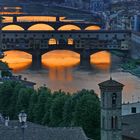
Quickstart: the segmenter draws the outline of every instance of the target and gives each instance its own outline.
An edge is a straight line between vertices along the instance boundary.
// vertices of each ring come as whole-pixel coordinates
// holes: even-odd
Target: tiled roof
[[[113,81],[111,77],[110,79],[99,84],[100,87],[118,87],[116,86],[121,87],[125,86],[123,84],[118,82],[114,80]]]
[[[38,125],[31,123],[28,122],[27,124],[27,128],[25,128],[25,140],[88,140],[88,139],[85,134],[82,128],[78,127],[57,127],[51,128],[39,125]],[[8,127],[1,125],[0,128],[0,140],[22,140],[22,132],[20,127],[18,123],[16,121],[11,123],[10,123]]]
[[[133,139],[132,138],[136,140],[140,140],[140,113],[138,113],[136,114],[123,116],[122,120],[123,124],[123,134],[122,132],[123,136]]]

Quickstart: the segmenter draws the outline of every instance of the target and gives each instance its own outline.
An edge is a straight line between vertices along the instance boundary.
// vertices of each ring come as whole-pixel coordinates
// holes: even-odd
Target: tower
[[[99,84],[99,85],[101,92],[101,140],[122,140],[122,131],[121,114],[122,96],[122,90],[124,85],[114,80],[113,81],[111,77],[110,80],[108,80]]]

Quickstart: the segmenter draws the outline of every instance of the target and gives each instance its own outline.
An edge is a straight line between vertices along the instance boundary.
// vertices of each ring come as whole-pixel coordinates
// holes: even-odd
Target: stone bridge
[[[76,52],[80,54],[80,59],[82,67],[83,66],[90,64],[90,55],[97,52],[102,51],[117,51],[124,52],[126,55],[130,49],[129,42],[131,39],[131,32],[129,31],[107,31],[103,30],[95,31],[85,31],[79,30],[81,31],[2,31],[2,51],[17,50],[26,52],[32,55],[32,67],[33,69],[37,68],[41,68],[41,56],[46,53],[50,51],[57,50],[70,50]]]

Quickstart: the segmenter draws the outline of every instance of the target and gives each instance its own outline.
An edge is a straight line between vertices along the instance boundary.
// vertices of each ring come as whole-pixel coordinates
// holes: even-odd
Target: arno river
[[[37,88],[41,86],[45,86],[49,87],[53,91],[61,89],[68,92],[72,93],[78,90],[80,90],[84,88],[87,89],[94,89],[97,94],[100,95],[98,84],[99,83],[109,79],[110,77],[110,70],[111,72],[111,76],[116,80],[124,84],[125,86],[123,92],[123,102],[131,102],[138,101],[140,98],[140,80],[139,78],[128,73],[121,72],[120,68],[118,67],[119,61],[108,53],[106,52],[102,52],[95,54],[91,56],[91,61],[92,69],[88,70],[84,70],[79,69],[80,57],[79,55],[73,52],[67,51],[58,51],[50,52],[42,56],[42,64],[44,68],[42,70],[38,71],[34,71],[30,70],[30,67],[32,62],[31,55],[28,54],[23,52],[15,51],[8,51],[10,52],[5,52],[6,56],[3,60],[4,62],[6,61],[13,70],[14,73],[18,75],[22,75],[22,76],[27,78],[27,80],[35,82],[37,85],[34,87]],[[49,21],[56,20],[51,17],[24,17],[20,17],[17,19],[21,22],[22,21],[39,21],[45,20]],[[14,26],[9,26],[5,28],[2,29],[4,30],[23,30],[23,29],[17,26],[13,25]],[[42,30],[46,29],[46,25],[44,28],[41,24],[41,26],[34,26],[29,29],[31,30]],[[10,22],[13,20],[9,17],[7,17],[4,22]],[[96,26],[93,26],[93,27],[88,30],[97,30],[100,28]],[[73,29],[73,27],[65,27],[65,30]],[[47,30],[52,30],[47,27]],[[62,17],[62,21],[63,19],[65,17]]]
[[[77,53],[72,52],[68,51],[56,51],[50,52],[42,56],[42,62],[44,69],[43,69],[39,71],[31,71],[30,68],[32,62],[31,61],[31,57],[30,55],[23,52],[13,51],[6,52],[6,56],[2,61],[6,61],[13,70],[15,74],[19,75],[19,74],[26,78],[30,81],[37,83],[36,87],[34,88],[37,88],[44,85],[48,87],[53,91],[61,89],[65,91],[73,93],[74,92],[78,90],[80,90],[84,88],[87,89],[94,89],[97,94],[101,93],[99,92],[98,83],[108,79],[110,76],[111,59],[111,55],[110,54],[106,52],[102,52],[92,55],[91,58],[92,69],[88,70],[84,70],[79,69],[80,57]],[[121,72],[121,70],[116,67],[115,64],[120,63],[116,60],[115,60],[112,70],[112,78],[121,82],[125,85],[123,93],[123,102],[129,102],[127,101],[133,102],[138,100],[140,96],[140,79],[128,73]]]

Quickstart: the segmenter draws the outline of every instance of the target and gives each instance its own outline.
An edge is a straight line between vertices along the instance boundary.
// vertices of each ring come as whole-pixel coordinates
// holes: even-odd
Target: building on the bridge
[[[122,140],[122,125],[121,114],[122,96],[122,90],[124,85],[114,80],[113,81],[111,77],[110,80],[108,80],[99,84],[99,85],[101,92],[101,140]]]

